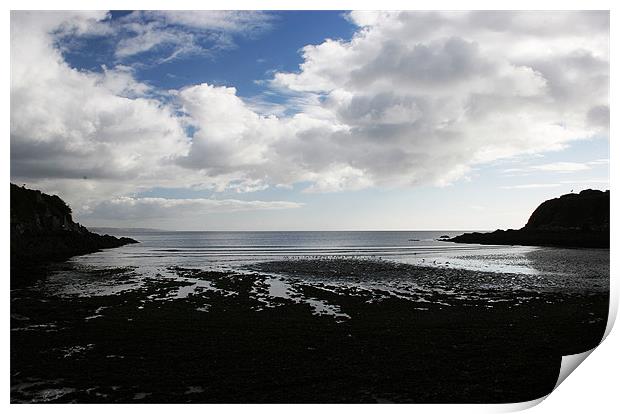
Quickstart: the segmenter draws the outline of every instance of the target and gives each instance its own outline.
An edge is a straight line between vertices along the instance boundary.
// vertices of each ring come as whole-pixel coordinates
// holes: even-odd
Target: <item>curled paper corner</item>
[[[558,379],[554,387],[554,391],[583,361],[596,349],[596,347],[589,350],[578,354],[566,355],[562,357],[561,365],[559,374]]]
[[[515,403],[501,404],[493,407],[493,412],[502,413],[509,413],[523,411],[532,408],[536,406],[546,399],[550,394],[541,397],[533,400]]]
[[[492,411],[502,413],[523,411],[534,407],[541,403],[551,395],[560,385],[589,355],[593,353],[598,346],[584,352],[576,354],[562,356],[560,370],[557,381],[552,391],[548,394],[533,400],[516,403],[503,404],[493,407]],[[610,309],[607,326],[606,330],[599,344],[603,342],[610,332],[615,322],[616,312]]]
[[[553,390],[557,389],[564,380],[600,345],[610,333],[615,322],[617,310],[617,297],[615,299],[610,297],[610,305],[607,322],[606,329],[600,342],[596,347],[584,352],[576,354],[562,356],[561,366],[557,381]]]
[[[561,366],[557,382],[554,387],[554,391],[588,356],[608,337],[615,323],[618,309],[618,295],[610,295],[610,301],[606,327],[604,334],[599,344],[595,347],[587,351],[577,354],[568,355],[562,356]],[[543,397],[540,401],[536,400],[538,404],[547,397]]]

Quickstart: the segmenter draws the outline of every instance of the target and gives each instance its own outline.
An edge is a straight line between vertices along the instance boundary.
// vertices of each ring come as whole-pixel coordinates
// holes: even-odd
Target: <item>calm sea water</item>
[[[131,237],[141,242],[72,258],[63,266],[34,287],[50,294],[89,296],[115,294],[128,291],[141,291],[146,285],[156,283],[181,282],[187,285],[169,294],[170,298],[183,299],[201,290],[214,288],[207,281],[178,274],[178,268],[223,271],[232,271],[238,274],[253,273],[255,265],[270,276],[265,280],[271,298],[278,297],[292,300],[298,293],[297,282],[314,283],[318,280],[311,270],[327,264],[331,270],[330,284],[385,291],[392,295],[398,292],[415,290],[424,295],[438,289],[433,278],[441,279],[452,270],[466,270],[441,290],[455,291],[465,288],[493,289],[505,292],[555,290],[566,292],[608,291],[609,285],[609,249],[562,249],[516,246],[487,246],[439,241],[441,236],[454,236],[463,232],[437,231],[318,232],[174,232],[118,230],[113,235]],[[364,281],[351,281],[348,261],[324,262],[336,258],[378,260],[389,266],[389,262],[405,263],[427,268],[423,280],[391,267],[390,273],[364,274]],[[256,265],[263,262],[290,261],[289,268],[294,269],[298,259],[318,260],[315,265],[309,264],[307,275],[300,278],[297,271],[292,279],[280,272],[272,273],[270,265]],[[119,282],[115,275],[118,268],[131,269],[131,279]],[[308,298],[316,308],[329,309],[327,302],[320,305],[313,298]]]
[[[451,237],[463,233],[462,231],[297,231],[251,232],[185,232],[117,230],[110,233],[116,236],[125,236],[135,238],[139,243],[75,258],[75,262],[92,265],[138,266],[151,267],[166,266],[209,267],[236,266],[261,261],[303,258],[326,258],[330,257],[353,258],[377,258],[413,263],[423,262],[430,266],[446,258],[456,259],[469,254],[510,252],[517,258],[521,254],[532,250],[533,248],[458,244],[438,240],[443,236]],[[514,271],[509,262],[495,270]],[[479,268],[474,262],[459,264],[468,268]],[[522,272],[529,271],[523,267]]]
[[[581,276],[585,273],[608,277],[609,271],[609,249],[561,249],[515,246],[489,246],[453,243],[437,240],[443,236],[457,236],[464,231],[309,231],[239,232],[185,232],[118,230],[110,232],[114,235],[131,237],[141,242],[70,259],[74,264],[92,267],[133,266],[145,272],[156,272],[169,267],[184,267],[210,269],[237,269],[251,263],[285,259],[342,257],[347,258],[372,258],[433,267],[454,268],[478,271],[532,275],[545,274],[573,274]]]

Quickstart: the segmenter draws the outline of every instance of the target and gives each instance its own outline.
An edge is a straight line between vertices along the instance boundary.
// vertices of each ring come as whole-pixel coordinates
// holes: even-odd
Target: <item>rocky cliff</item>
[[[28,189],[11,184],[10,204],[11,236],[11,269],[23,266],[55,260],[63,260],[75,255],[91,253],[104,248],[118,247],[130,243],[138,243],[134,240],[126,237],[118,238],[108,235],[101,235],[94,233],[77,223],[73,221],[70,208],[62,199],[55,195],[49,195],[37,190]]]
[[[610,191],[585,190],[577,194],[566,194],[558,198],[545,201],[533,212],[525,226],[518,230],[499,230],[489,233],[467,233],[448,240],[453,242],[486,244],[515,245],[555,246],[570,247],[593,247],[608,248],[610,244]]]

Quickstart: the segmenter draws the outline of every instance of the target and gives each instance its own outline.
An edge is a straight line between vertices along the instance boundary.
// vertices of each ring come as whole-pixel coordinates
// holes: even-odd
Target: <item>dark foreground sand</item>
[[[80,280],[105,280],[109,286],[128,287],[94,295],[59,293],[41,288],[45,282],[13,288],[11,297],[11,398],[13,402],[213,402],[225,403],[266,402],[419,402],[504,403],[531,400],[551,392],[557,379],[562,355],[580,353],[597,345],[602,337],[607,319],[608,295],[607,289],[561,289],[532,277],[521,281],[519,276],[411,266],[388,262],[338,259],[269,262],[253,266],[244,273],[203,271],[196,269],[169,269],[174,277],[141,277],[130,268],[93,272],[77,269],[64,269],[69,272],[81,272]]]

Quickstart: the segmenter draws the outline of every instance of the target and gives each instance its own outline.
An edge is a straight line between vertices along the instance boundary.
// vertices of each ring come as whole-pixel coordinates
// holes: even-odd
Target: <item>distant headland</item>
[[[139,242],[133,239],[125,237],[118,238],[110,235],[101,235],[91,232],[85,227],[73,221],[70,207],[58,196],[45,194],[40,191],[24,188],[11,183],[10,206],[11,234],[11,267],[15,268],[52,261],[65,260],[72,256],[90,253],[106,248],[111,248]]]
[[[488,233],[468,233],[446,240],[459,243],[495,244],[500,245],[521,245],[571,247],[610,248],[610,191],[589,190],[582,190],[579,194],[565,194],[560,197],[545,201],[533,212],[525,226],[518,230],[498,230]]]

